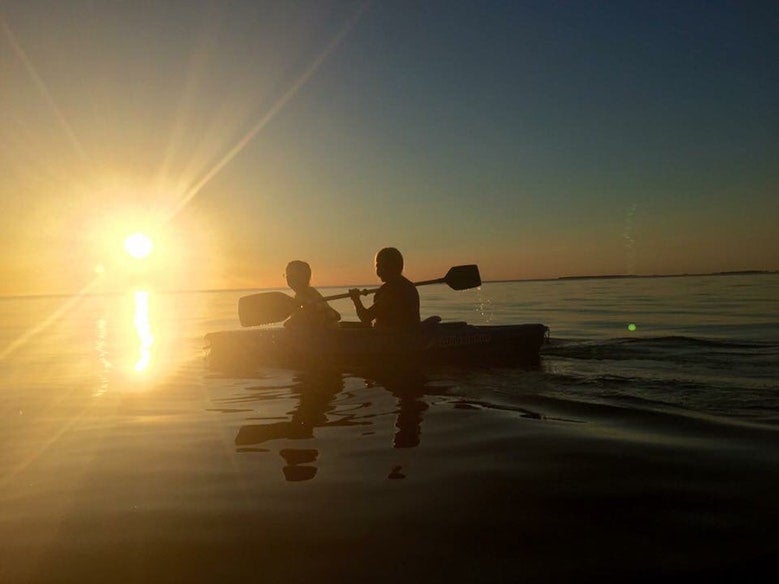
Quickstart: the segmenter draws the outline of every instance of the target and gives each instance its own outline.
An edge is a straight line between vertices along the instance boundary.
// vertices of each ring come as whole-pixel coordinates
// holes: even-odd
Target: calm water
[[[779,548],[779,275],[485,284],[480,290],[454,292],[440,286],[421,289],[424,314],[481,324],[546,323],[553,334],[539,369],[442,370],[376,379],[341,373],[259,370],[251,377],[231,378],[204,369],[204,334],[238,327],[236,305],[242,292],[161,294],[139,289],[117,297],[0,299],[0,408],[3,444],[0,454],[0,581],[165,581],[261,578],[270,581],[336,580],[525,581],[612,579],[724,574],[736,578],[775,562]],[[348,300],[333,304],[348,318],[353,314]]]

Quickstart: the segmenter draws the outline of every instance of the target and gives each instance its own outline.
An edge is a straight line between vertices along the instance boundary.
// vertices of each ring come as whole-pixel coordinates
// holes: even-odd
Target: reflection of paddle
[[[279,322],[287,318],[300,307],[300,304],[291,297],[281,292],[265,292],[242,297],[239,300],[239,317],[241,325],[245,327]],[[481,279],[477,265],[462,265],[451,268],[443,278],[430,280],[414,283],[415,286],[444,283],[454,290],[463,290],[477,287],[481,285]],[[335,300],[349,297],[348,292],[325,297],[321,301]],[[361,290],[360,295],[367,295],[375,293],[379,288]]]

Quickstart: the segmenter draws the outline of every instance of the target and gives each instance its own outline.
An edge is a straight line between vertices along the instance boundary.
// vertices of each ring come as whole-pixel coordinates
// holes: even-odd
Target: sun
[[[145,234],[140,232],[136,232],[129,236],[124,241],[124,248],[130,256],[136,259],[143,259],[149,256],[154,249],[154,245],[151,239]]]

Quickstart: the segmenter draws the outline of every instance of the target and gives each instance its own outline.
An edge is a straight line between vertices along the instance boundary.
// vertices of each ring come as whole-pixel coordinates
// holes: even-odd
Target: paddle
[[[239,317],[241,325],[245,327],[279,322],[284,320],[300,307],[300,304],[291,297],[281,292],[265,292],[242,297],[239,300]],[[444,283],[454,290],[463,290],[477,287],[481,285],[481,279],[477,265],[463,265],[450,268],[445,277],[413,283],[417,287],[431,284]],[[343,293],[322,298],[322,301],[336,300],[350,297],[349,293]],[[361,290],[360,295],[368,295],[377,292],[378,288]]]

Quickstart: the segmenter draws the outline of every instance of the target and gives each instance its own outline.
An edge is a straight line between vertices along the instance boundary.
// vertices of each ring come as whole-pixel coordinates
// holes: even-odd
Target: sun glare
[[[130,256],[136,259],[142,259],[148,257],[152,252],[154,248],[154,244],[148,236],[142,233],[138,232],[127,237],[124,242],[124,248]]]

